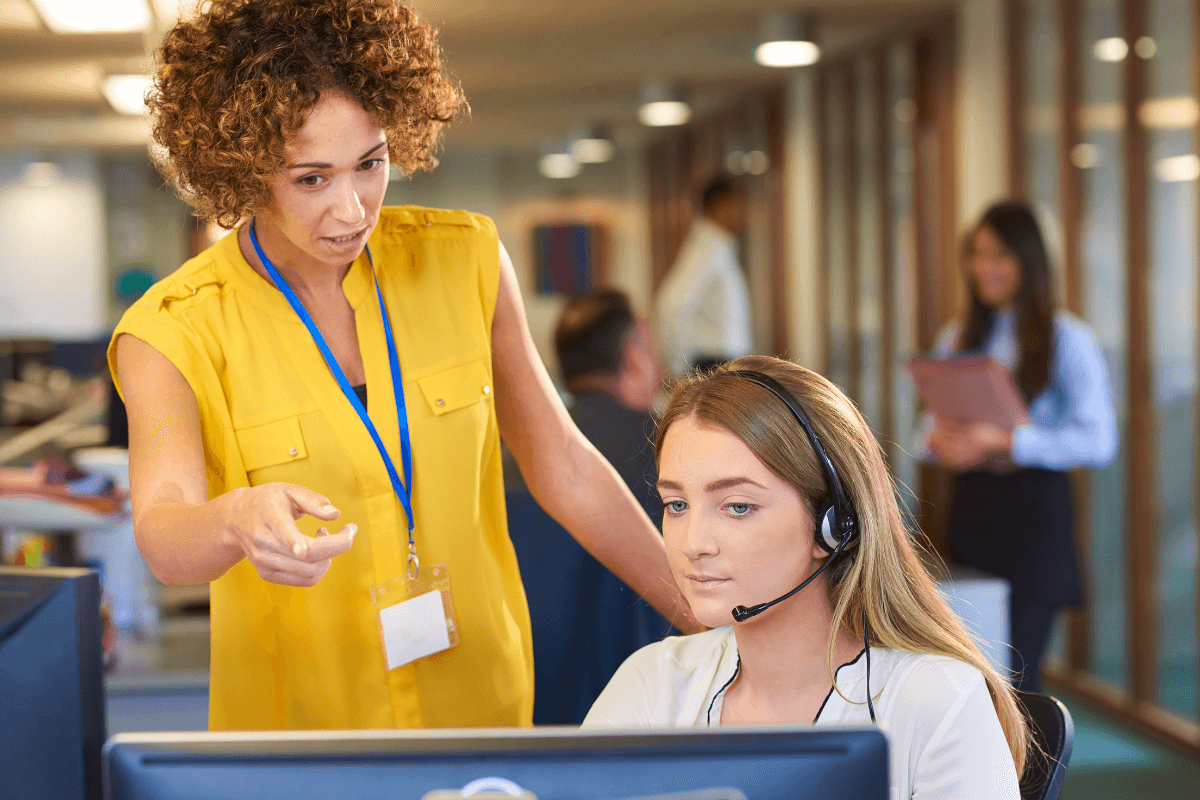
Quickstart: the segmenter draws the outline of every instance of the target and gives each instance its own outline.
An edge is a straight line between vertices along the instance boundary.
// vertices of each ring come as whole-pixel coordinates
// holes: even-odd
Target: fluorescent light
[[[691,108],[687,103],[680,101],[657,101],[644,104],[638,111],[638,118],[644,125],[655,127],[676,126],[685,124],[691,119]]]
[[[142,115],[148,113],[145,101],[146,94],[152,83],[152,78],[147,75],[109,75],[104,80],[102,90],[105,97],[115,110],[122,114],[133,115]]]
[[[1154,168],[1155,176],[1162,182],[1188,182],[1200,179],[1200,158],[1195,154],[1163,158],[1157,161]]]
[[[540,157],[538,166],[540,173],[545,177],[553,179],[567,179],[577,176],[581,169],[580,164],[568,153],[549,153]]]
[[[160,20],[169,27],[175,24],[185,17],[189,18],[195,15],[197,8],[197,0],[152,0],[154,11]]]
[[[821,52],[815,37],[815,19],[811,14],[788,10],[767,12],[759,18],[757,40],[760,44],[753,50],[754,61],[763,66],[777,68],[789,68],[811,65],[819,60]]]
[[[692,111],[679,87],[658,81],[647,83],[641,91],[641,105],[638,111],[638,119],[645,125],[653,127],[676,126],[685,124],[690,120]]]
[[[1158,50],[1158,45],[1155,39],[1149,36],[1142,36],[1135,42],[1134,49],[1137,56],[1145,60],[1154,58]]]
[[[758,45],[754,50],[753,56],[755,61],[762,66],[777,68],[786,68],[806,66],[816,63],[820,57],[820,48],[812,41],[769,41]]]
[[[726,155],[725,162],[726,170],[731,174],[737,176],[744,174],[745,170],[744,162],[746,155],[743,151],[735,150],[730,152]]]
[[[613,142],[605,138],[581,138],[573,141],[570,146],[570,154],[578,163],[604,163],[610,161],[614,155],[615,149]]]
[[[1111,37],[1099,40],[1093,46],[1094,57],[1102,62],[1113,63],[1121,62],[1127,57],[1129,49],[1128,45],[1122,37]]]
[[[59,0],[31,0],[47,26],[56,33],[124,33],[145,31],[151,23],[151,12],[145,0]]]

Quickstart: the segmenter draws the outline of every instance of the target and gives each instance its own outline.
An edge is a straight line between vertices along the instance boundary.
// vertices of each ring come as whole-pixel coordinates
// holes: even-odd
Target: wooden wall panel
[[[1125,141],[1125,178],[1128,359],[1128,414],[1127,537],[1129,581],[1128,650],[1130,661],[1131,691],[1135,702],[1153,702],[1156,697],[1157,614],[1154,575],[1154,441],[1150,319],[1150,278],[1147,210],[1149,206],[1148,165],[1145,134],[1137,113],[1146,95],[1146,61],[1132,55],[1124,61]],[[1124,0],[1122,9],[1124,37],[1133,43],[1146,33],[1147,11],[1145,0]]]

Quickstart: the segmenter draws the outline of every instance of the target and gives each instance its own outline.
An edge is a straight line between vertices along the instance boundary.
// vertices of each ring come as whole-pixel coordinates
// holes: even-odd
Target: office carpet
[[[1130,732],[1109,719],[1078,703],[1067,700],[1075,725],[1074,749],[1060,795],[1061,800],[1190,800],[1200,796],[1200,760],[1189,758]]]

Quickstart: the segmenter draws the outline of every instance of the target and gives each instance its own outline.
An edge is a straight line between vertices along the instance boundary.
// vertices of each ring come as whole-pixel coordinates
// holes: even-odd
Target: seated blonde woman
[[[697,619],[712,630],[648,645],[627,659],[593,706],[583,725],[597,727],[694,727],[771,723],[878,724],[890,737],[892,798],[1019,798],[1018,777],[1024,765],[1028,734],[1012,690],[982,655],[939,594],[919,557],[898,506],[894,485],[873,434],[850,400],[825,378],[788,362],[768,357],[747,357],[677,384],[657,431],[656,452],[664,511],[663,531],[673,574]]]

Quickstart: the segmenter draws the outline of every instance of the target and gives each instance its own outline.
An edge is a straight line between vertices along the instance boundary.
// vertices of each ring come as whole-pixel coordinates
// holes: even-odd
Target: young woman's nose
[[[692,559],[715,555],[719,551],[715,539],[711,534],[711,527],[697,513],[690,513],[676,523],[683,527],[681,534],[682,552],[687,558]]]

